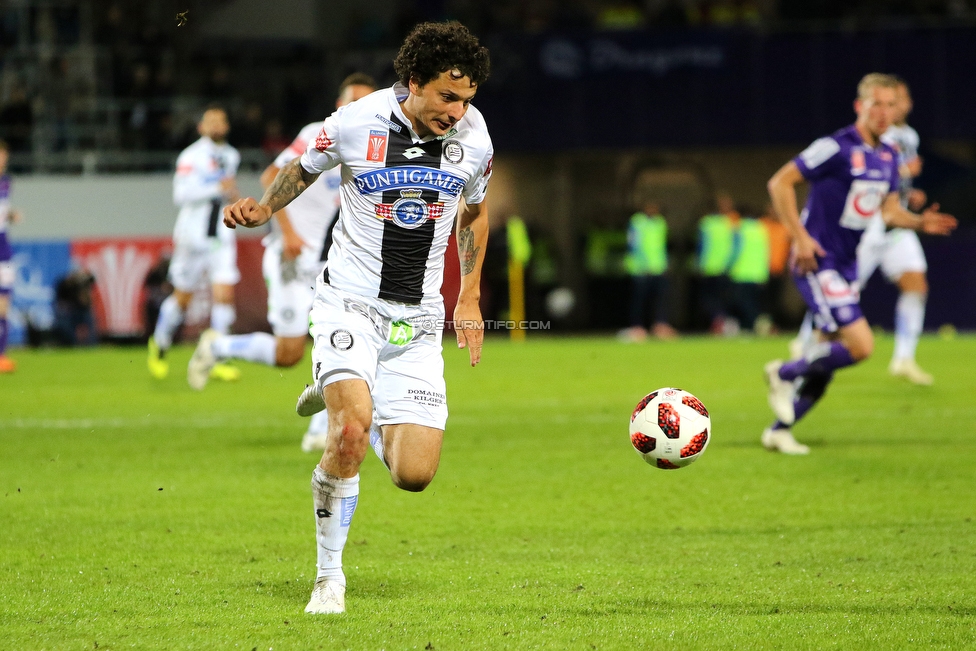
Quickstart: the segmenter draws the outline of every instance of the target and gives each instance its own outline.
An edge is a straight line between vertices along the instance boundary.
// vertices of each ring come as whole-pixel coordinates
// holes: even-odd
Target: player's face
[[[344,106],[370,94],[375,90],[373,87],[360,84],[351,84],[343,89],[343,91],[336,103],[337,108]]]
[[[455,69],[440,73],[437,78],[420,87],[412,79],[410,85],[411,97],[416,98],[411,107],[418,133],[422,138],[431,135],[440,136],[446,134],[464,115],[477,90],[477,86],[472,84],[470,78]]]
[[[223,142],[226,138],[229,131],[229,124],[227,115],[222,109],[210,109],[205,112],[198,126],[198,131],[200,135],[208,137],[215,142]]]
[[[897,114],[896,99],[896,89],[877,86],[871,89],[869,97],[857,99],[856,108],[858,116],[858,124],[863,127],[877,139],[894,123]]]

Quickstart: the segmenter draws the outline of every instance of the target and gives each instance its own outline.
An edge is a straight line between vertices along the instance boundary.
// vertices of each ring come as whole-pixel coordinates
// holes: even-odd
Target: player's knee
[[[872,338],[854,341],[848,344],[848,349],[854,361],[859,362],[866,360],[873,354],[874,346],[874,342]]]
[[[394,485],[403,490],[411,492],[421,492],[430,484],[434,476],[434,471],[414,470],[416,471],[396,472],[391,473],[391,477]]]
[[[297,350],[279,346],[276,350],[276,365],[279,367],[292,367],[298,364],[304,357],[304,350]]]
[[[360,442],[364,440],[368,440],[369,422],[357,417],[350,417],[343,419],[340,430],[343,442]]]

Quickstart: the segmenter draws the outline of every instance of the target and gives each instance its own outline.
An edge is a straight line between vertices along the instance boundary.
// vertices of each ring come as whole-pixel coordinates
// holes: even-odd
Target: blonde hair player
[[[776,214],[790,232],[794,240],[792,274],[819,331],[819,341],[803,358],[784,363],[776,359],[764,367],[769,385],[768,400],[777,420],[763,432],[761,442],[767,449],[788,454],[807,454],[810,448],[795,441],[791,428],[822,398],[836,371],[868,358],[873,351],[873,334],[860,309],[857,281],[857,249],[865,230],[878,215],[888,225],[944,235],[955,229],[956,220],[932,207],[917,215],[901,206],[898,190],[900,183],[898,153],[881,138],[897,118],[897,80],[889,75],[873,73],[862,78],[854,104],[856,123],[818,140],[785,165],[769,180],[768,187]],[[796,184],[807,181],[810,192],[802,214],[798,211]]]

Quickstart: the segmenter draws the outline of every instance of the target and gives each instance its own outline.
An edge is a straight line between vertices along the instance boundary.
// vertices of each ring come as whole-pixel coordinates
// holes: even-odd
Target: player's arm
[[[480,292],[481,272],[486,250],[489,229],[487,199],[472,205],[464,204],[458,214],[456,233],[461,272],[461,286],[454,314],[455,329],[459,348],[468,348],[470,361],[472,366],[479,364],[483,342],[484,326],[480,309]]]
[[[887,225],[898,228],[907,228],[930,234],[947,235],[957,227],[957,221],[953,216],[939,212],[939,204],[933,204],[920,214],[914,213],[902,207],[897,192],[891,192],[887,197],[882,207],[882,216]]]
[[[919,176],[922,171],[922,159],[917,155],[901,163],[899,167],[899,172],[900,176],[913,178]]]
[[[818,267],[817,256],[827,255],[818,242],[811,237],[803,225],[800,218],[795,186],[805,180],[797,164],[792,159],[772,176],[767,185],[775,213],[788,230],[794,242],[794,263],[800,272],[805,273],[816,271]]]
[[[305,243],[295,231],[291,223],[287,213],[287,209],[283,208],[274,214],[274,218],[280,227],[283,239],[283,245],[282,256],[284,260],[289,261],[296,259],[300,254]],[[281,169],[275,164],[271,162],[261,175],[260,180],[262,187],[266,189],[271,185]]]
[[[259,202],[250,197],[240,200],[224,209],[224,223],[232,229],[239,225],[252,228],[266,224],[274,214],[286,206],[299,195],[318,178],[319,173],[310,173],[301,165],[301,158],[295,158],[279,171]]]

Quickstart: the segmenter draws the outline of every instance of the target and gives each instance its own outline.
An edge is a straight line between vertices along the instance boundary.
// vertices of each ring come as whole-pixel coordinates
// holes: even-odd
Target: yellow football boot
[[[211,369],[209,373],[210,378],[227,382],[231,382],[239,380],[241,376],[241,372],[237,367],[224,363],[216,363]]]
[[[163,357],[163,352],[156,343],[153,337],[150,337],[148,341],[148,354],[147,365],[151,376],[159,380],[165,379],[169,371],[169,364]]]

